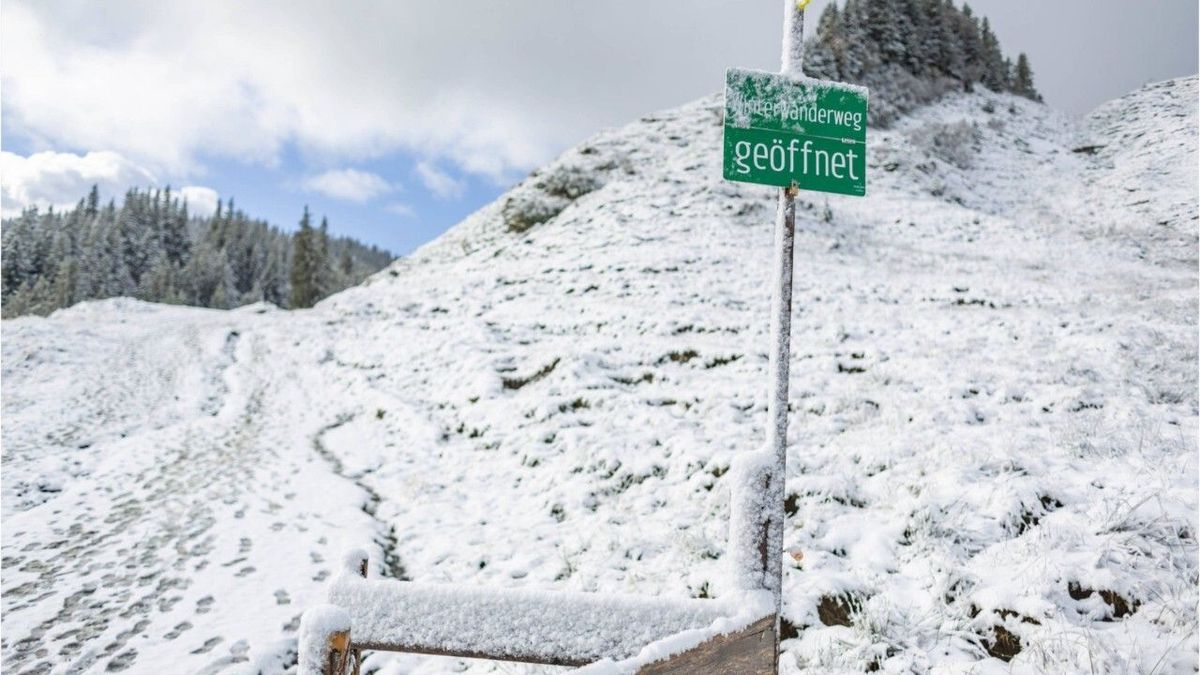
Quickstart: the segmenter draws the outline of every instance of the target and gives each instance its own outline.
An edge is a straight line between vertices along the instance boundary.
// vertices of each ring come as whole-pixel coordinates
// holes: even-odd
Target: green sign
[[[860,196],[866,193],[866,137],[868,92],[866,88],[835,82],[793,78],[779,74],[730,68],[727,72],[723,175],[729,180]]]

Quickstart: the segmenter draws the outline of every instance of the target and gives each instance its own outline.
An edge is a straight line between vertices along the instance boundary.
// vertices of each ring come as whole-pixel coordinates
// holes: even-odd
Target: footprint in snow
[[[184,632],[192,628],[194,626],[189,622],[185,621],[178,624],[170,631],[164,635],[164,639],[169,640],[173,640],[179,637]]]
[[[215,601],[212,596],[206,596],[197,601],[196,614],[204,614],[210,612]]]
[[[131,667],[137,655],[136,649],[130,649],[121,653],[107,663],[106,670],[110,672],[117,672],[125,670]]]
[[[208,652],[219,643],[223,641],[223,638],[219,637],[212,637],[205,641],[202,646],[190,652],[192,654],[203,654]]]

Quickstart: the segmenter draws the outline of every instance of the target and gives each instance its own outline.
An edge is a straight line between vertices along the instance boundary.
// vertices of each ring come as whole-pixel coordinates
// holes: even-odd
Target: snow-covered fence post
[[[795,216],[795,198],[799,188],[794,184],[780,191],[774,238],[774,280],[771,311],[771,345],[769,355],[768,415],[765,451],[744,457],[739,464],[739,476],[734,488],[730,540],[735,581],[743,590],[766,590],[772,593],[775,605],[776,665],[778,654],[778,618],[781,607],[784,524],[784,503],[788,418],[788,402]],[[793,77],[802,77],[804,0],[784,0],[784,27],[781,53],[781,73]]]
[[[340,608],[332,605],[320,605],[309,608],[302,615],[299,634],[299,662],[296,675],[347,675],[350,663],[351,643],[351,620],[348,614]]]

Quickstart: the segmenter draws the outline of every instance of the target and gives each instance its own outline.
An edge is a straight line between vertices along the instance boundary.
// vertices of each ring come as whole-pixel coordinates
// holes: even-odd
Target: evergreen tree
[[[1036,101],[1041,102],[1042,98],[1034,86],[1033,75],[1028,59],[1025,53],[1019,53],[1017,61],[1014,70],[1012,87],[1013,93],[1030,99]]]
[[[321,224],[316,234],[316,250],[315,271],[316,279],[315,283],[320,297],[324,297],[335,291],[335,284],[332,274],[330,243],[328,231],[328,220],[323,216]]]
[[[138,291],[138,297],[150,301],[173,304],[183,302],[184,298],[178,286],[179,268],[164,255],[157,257],[147,274],[141,280]]]
[[[913,31],[911,20],[903,11],[899,0],[871,0],[865,4],[867,9],[866,34],[876,49],[881,62],[888,64],[906,65],[909,60],[908,50],[909,36]]]
[[[99,210],[99,197],[98,186],[94,184],[89,192],[86,202],[85,213],[87,217],[94,218],[97,214]]]
[[[77,287],[78,279],[78,264],[74,257],[67,257],[61,261],[54,277],[54,288],[50,310],[72,306],[79,298]]]
[[[993,91],[1000,92],[1009,90],[1010,84],[1007,70],[998,40],[992,31],[988,20],[985,16],[981,23],[980,36],[981,54],[983,61],[981,65],[982,72],[981,80],[984,85]]]
[[[965,78],[965,57],[958,33],[958,11],[951,0],[929,0],[929,7],[926,13],[927,18],[933,25],[932,33],[938,47],[937,68],[941,75],[949,78],[961,80]]]
[[[288,282],[288,271],[291,265],[289,257],[289,250],[283,238],[276,238],[269,242],[265,266],[261,278],[260,285],[262,294],[261,299],[283,307],[289,306],[291,288]]]
[[[190,239],[188,233],[188,210],[186,201],[184,201],[175,209],[168,210],[163,222],[161,246],[166,259],[177,266],[182,264],[188,257],[190,245]]]
[[[818,22],[816,34],[806,55],[806,73],[810,76],[862,84],[872,89],[872,104],[869,109],[870,124],[886,124],[900,114],[956,88],[971,92],[977,83],[997,92],[1017,92],[1017,68],[1005,56],[988,19],[977,16],[967,4],[958,9],[953,0],[845,0],[844,6],[834,2],[827,5]],[[1031,80],[1021,84],[1021,91],[1030,92]],[[1022,94],[1035,98],[1035,92]]]
[[[33,245],[36,229],[37,209],[33,207],[23,211],[19,217],[6,223],[1,254],[3,260],[2,279],[3,292],[7,295],[14,292],[23,285],[26,280],[33,278],[34,272],[30,266]]]
[[[311,217],[307,206],[305,206],[299,229],[294,238],[290,278],[291,290],[291,306],[297,308],[311,307],[319,298],[317,263],[318,256],[316,234],[311,225]]]
[[[957,37],[963,57],[963,67],[958,76],[965,91],[973,91],[974,84],[982,78],[983,72],[983,48],[980,33],[980,27],[969,5],[964,4],[962,12],[956,15],[956,29]]]
[[[809,76],[824,79],[841,80],[843,71],[844,49],[839,8],[835,2],[827,5],[819,18],[816,39],[812,41],[812,46],[806,49],[804,59],[804,70]]]
[[[840,80],[854,82],[860,82],[876,65],[878,61],[877,49],[868,37],[867,22],[867,0],[847,0],[840,22],[843,41],[843,57]]]

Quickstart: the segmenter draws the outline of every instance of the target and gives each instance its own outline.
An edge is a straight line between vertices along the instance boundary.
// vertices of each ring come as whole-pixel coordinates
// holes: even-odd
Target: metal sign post
[[[793,185],[780,190],[774,238],[775,268],[771,315],[771,346],[769,354],[769,383],[767,445],[774,453],[774,466],[769,480],[765,511],[766,549],[764,579],[773,580],[776,620],[776,666],[777,670],[779,632],[778,617],[781,611],[782,589],[782,562],[785,513],[784,509],[788,418],[790,347],[794,255],[795,199],[798,189]],[[781,70],[784,75],[802,76],[804,8],[800,1],[788,0],[785,4],[784,34],[782,47]]]
[[[864,87],[806,78],[802,73],[804,8],[809,0],[786,0],[780,74],[730,68],[727,72],[723,148],[723,176],[728,180],[778,186],[780,190],[775,228],[766,449],[739,458],[740,479],[731,498],[731,560],[737,586],[748,591],[768,591],[773,596],[776,622],[775,664],[778,659],[778,623],[782,602],[782,570],[789,391],[789,374],[795,220],[795,199],[800,189],[860,196],[866,196],[866,133],[868,92]]]

